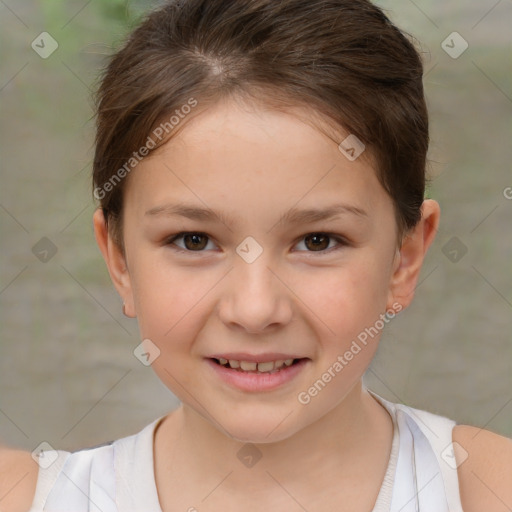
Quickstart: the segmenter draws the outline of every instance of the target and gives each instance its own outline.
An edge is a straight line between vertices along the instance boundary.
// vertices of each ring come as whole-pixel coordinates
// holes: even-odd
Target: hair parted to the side
[[[193,97],[197,105],[156,147],[181,130],[188,120],[225,97],[251,97],[272,107],[301,106],[314,110],[324,119],[362,140],[375,161],[377,177],[394,202],[399,234],[419,222],[425,187],[426,157],[429,143],[428,118],[422,83],[423,67],[420,55],[407,36],[390,22],[382,10],[367,0],[181,0],[167,2],[157,10],[148,14],[110,61],[103,74],[97,96],[97,128],[93,169],[93,188],[102,192],[99,198],[112,236],[123,249],[122,219],[124,179],[105,187],[139,148],[145,147],[150,136],[158,125],[188,104]]]

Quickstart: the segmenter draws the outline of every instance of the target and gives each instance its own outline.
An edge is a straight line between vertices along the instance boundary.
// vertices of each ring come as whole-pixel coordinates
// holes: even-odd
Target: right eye
[[[166,241],[166,245],[171,246],[175,246],[179,248],[170,247],[174,250],[181,252],[202,252],[208,244],[209,238],[207,234],[199,232],[182,232],[173,236]],[[176,244],[176,240],[183,240],[183,246]]]

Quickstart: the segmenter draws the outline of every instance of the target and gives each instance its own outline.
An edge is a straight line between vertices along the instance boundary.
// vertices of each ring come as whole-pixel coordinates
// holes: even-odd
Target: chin
[[[234,440],[245,443],[262,444],[279,442],[288,439],[303,427],[297,421],[294,414],[282,413],[278,415],[269,412],[264,418],[261,413],[250,414],[242,412],[240,416],[230,418],[223,421],[223,433]]]

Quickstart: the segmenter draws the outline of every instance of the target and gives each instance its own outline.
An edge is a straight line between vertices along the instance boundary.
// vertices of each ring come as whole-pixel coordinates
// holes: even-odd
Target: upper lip
[[[302,357],[295,355],[280,353],[274,353],[252,354],[236,352],[222,353],[215,354],[209,357],[215,359],[223,358],[228,360],[232,360],[252,362],[266,362],[282,360],[295,359],[301,359]]]

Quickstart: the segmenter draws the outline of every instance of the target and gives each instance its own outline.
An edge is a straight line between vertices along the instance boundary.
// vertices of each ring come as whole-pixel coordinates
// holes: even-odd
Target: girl
[[[411,303],[424,256],[438,228],[439,204],[424,197],[428,123],[422,84],[422,64],[416,49],[376,6],[365,0],[184,0],[168,2],[149,15],[110,62],[99,89],[93,191],[100,204],[94,215],[94,233],[127,316],[137,317],[142,341],[138,354],[182,402],[181,406],[134,435],[87,450],[42,452],[37,465],[27,453],[4,450],[1,456],[0,503],[3,511],[136,512],[267,510],[405,511],[503,511],[512,509],[512,442],[501,436],[383,399],[363,386],[362,377],[376,351],[382,328]]]

